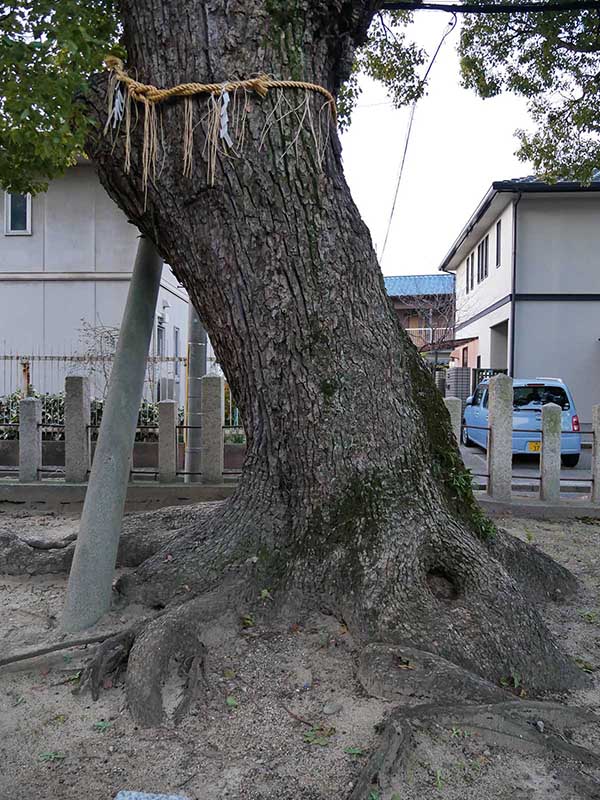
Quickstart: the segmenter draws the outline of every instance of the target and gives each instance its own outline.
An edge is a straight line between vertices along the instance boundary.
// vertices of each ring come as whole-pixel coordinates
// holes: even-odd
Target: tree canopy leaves
[[[343,130],[349,125],[352,111],[360,95],[358,76],[362,73],[383,84],[394,104],[399,108],[421,97],[425,90],[425,84],[419,77],[419,68],[425,61],[427,53],[415,43],[407,41],[406,29],[414,16],[407,12],[397,12],[376,15],[370,27],[368,40],[364,46],[357,51],[352,75],[342,89],[338,101],[340,126]]]
[[[60,174],[82,150],[88,123],[81,105],[75,102],[77,95],[85,90],[88,74],[100,68],[104,56],[117,44],[118,20],[114,0],[28,0],[4,3],[0,6],[0,85],[2,92],[0,103],[0,182],[5,188],[17,191],[44,189],[47,180]]]
[[[529,107],[535,127],[534,133],[520,131],[521,143],[520,156],[533,162],[536,174],[551,179],[570,177],[586,182],[600,165],[600,8],[593,10],[547,14],[496,15],[487,17],[467,15],[462,28],[460,47],[461,65],[464,84],[473,89],[482,97],[491,97],[503,91],[513,92],[529,99]]]
[[[82,152],[89,120],[75,98],[85,91],[88,75],[99,69],[107,52],[118,52],[119,22],[117,0],[29,0],[0,4],[0,184],[14,191],[39,191]],[[569,176],[586,181],[600,162],[600,9],[566,13],[477,16],[467,15],[463,21],[460,48],[463,83],[486,98],[507,90],[528,97],[535,130],[521,133],[521,155],[534,163],[537,172],[550,178]],[[417,100],[426,90],[422,75],[427,53],[407,38],[407,29],[415,14],[401,11],[375,14],[366,44],[356,53],[354,73],[339,95],[340,126],[347,126],[360,92],[357,76],[359,71],[383,83],[396,107]]]

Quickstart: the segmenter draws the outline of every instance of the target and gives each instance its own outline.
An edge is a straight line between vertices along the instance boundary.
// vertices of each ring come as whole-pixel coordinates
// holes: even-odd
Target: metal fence
[[[454,337],[453,331],[451,327],[439,328],[425,327],[427,328],[405,328],[406,332],[412,340],[416,347],[420,349],[429,345],[440,344],[451,341]]]
[[[490,378],[498,374],[509,374],[507,369],[477,368],[473,368],[471,374],[471,393],[473,394],[481,381],[487,378]]]
[[[65,377],[72,375],[85,375],[90,379],[91,409],[91,437],[95,440],[99,428],[113,359],[112,355],[49,354],[36,352],[23,355],[14,353],[0,354],[0,439],[18,439],[19,401],[26,396],[39,396],[42,400],[43,440],[62,440],[64,436],[64,393]],[[179,404],[179,425],[184,426],[187,378],[187,359],[183,357],[150,356],[147,361],[143,397],[139,414],[137,440],[155,441],[158,422],[158,401],[171,398]],[[237,442],[246,441],[239,411],[227,384],[225,384],[224,421],[228,441]],[[219,366],[212,362],[209,369],[214,372]]]
[[[95,400],[103,400],[106,394],[110,372],[112,367],[113,355],[50,354],[34,353],[25,354],[11,353],[0,354],[0,398],[16,394],[59,395],[64,389],[65,378],[70,375],[85,375],[90,379],[91,398]],[[185,357],[150,356],[147,361],[143,398],[147,402],[155,402],[161,399],[175,399],[183,406],[184,398],[186,362]]]

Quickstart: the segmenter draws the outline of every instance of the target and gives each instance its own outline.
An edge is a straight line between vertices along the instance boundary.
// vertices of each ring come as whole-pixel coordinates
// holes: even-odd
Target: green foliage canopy
[[[90,123],[76,97],[85,90],[88,74],[100,68],[105,55],[115,48],[119,28],[115,1],[108,0],[27,0],[23,2],[6,2],[0,6],[0,184],[14,191],[38,191],[45,188],[47,180],[61,174],[83,148],[87,127]]]
[[[118,44],[120,29],[116,0],[29,0],[0,4],[0,185],[13,191],[40,191],[83,151],[87,128],[92,122],[76,99],[85,91],[88,75],[99,69],[108,51],[124,55]],[[537,171],[549,178],[569,175],[587,181],[600,160],[600,10],[560,13],[481,16],[467,15],[463,21],[460,48],[463,82],[485,98],[506,90],[528,97],[536,128],[533,133],[521,132],[521,155],[534,163]],[[357,78],[359,71],[383,83],[396,107],[419,99],[427,89],[421,76],[427,53],[406,37],[414,13],[390,12],[375,15],[366,44],[357,52],[353,74],[339,95],[340,126],[346,127],[361,91]]]
[[[528,98],[530,111],[535,127],[534,133],[519,131],[521,141],[520,156],[533,162],[536,174],[552,180],[562,176],[588,182],[595,168],[600,168],[600,8],[576,12],[509,14],[482,16],[467,15],[462,28],[460,49],[463,83],[485,98],[507,90]]]

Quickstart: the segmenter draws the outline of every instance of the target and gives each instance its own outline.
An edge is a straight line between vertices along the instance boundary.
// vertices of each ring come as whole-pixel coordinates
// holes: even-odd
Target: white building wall
[[[515,374],[521,376],[548,376],[562,378],[570,386],[582,423],[591,422],[591,406],[600,400],[600,300],[571,300],[568,295],[600,294],[600,197],[596,195],[555,195],[523,196],[518,208],[518,240],[516,282],[517,295],[546,294],[563,295],[562,299],[530,300],[517,299],[515,318],[515,334],[518,345],[515,351]]]
[[[456,323],[460,325],[510,293],[512,276],[513,209],[510,203],[504,210],[482,234],[462,260],[456,271],[456,282],[457,302]],[[477,246],[484,238],[489,234],[489,260],[488,277],[477,284]],[[466,292],[466,269],[467,259],[471,253],[475,253],[475,264],[474,269],[475,281],[473,290]],[[501,265],[496,268],[496,223],[501,220]],[[464,333],[460,331],[461,339]]]
[[[509,302],[489,312],[489,308],[511,294],[512,274],[513,224],[513,206],[510,202],[487,228],[483,229],[472,247],[467,251],[456,271],[457,310],[456,315],[456,339],[478,339],[478,351],[481,367],[486,368],[493,367],[498,368],[507,366],[510,349],[510,324],[511,306]],[[495,363],[498,359],[498,353],[492,364],[492,333],[491,328],[508,320],[509,338],[507,345],[506,358],[503,363]],[[488,277],[477,283],[477,245],[489,235],[489,256]],[[474,252],[474,288],[467,293],[466,286],[467,258]],[[496,266],[496,224],[501,221],[501,250],[500,265]],[[473,368],[477,363],[469,363]]]
[[[524,195],[518,206],[518,248],[516,286],[516,293],[600,293],[600,198],[597,194],[583,195],[557,195]]]
[[[481,367],[486,368],[494,367],[499,368],[503,365],[497,364],[492,364],[491,353],[492,346],[491,343],[492,335],[491,328],[508,320],[509,328],[509,340],[507,344],[507,359],[510,352],[510,328],[511,306],[509,302],[485,316],[462,328],[457,332],[456,337],[462,339],[468,339],[477,338],[479,345],[478,353],[480,357]],[[472,363],[467,366],[473,367],[477,365]]]
[[[0,234],[0,354],[73,354],[81,351],[80,330],[84,319],[89,325],[120,326],[129,286],[129,278],[135,257],[139,233],[104,191],[91,164],[80,164],[68,170],[62,178],[52,181],[47,192],[32,198],[32,218],[31,235],[6,235],[4,228]],[[174,327],[179,329],[180,355],[186,356],[188,298],[169,268],[165,265],[158,301],[158,313],[166,312],[165,356],[174,356]],[[35,386],[39,391],[58,391],[54,377],[51,385]],[[5,193],[0,191],[0,220],[4,220]],[[0,385],[0,395],[7,388]],[[153,341],[152,353],[157,349]]]
[[[563,379],[571,389],[581,423],[591,423],[591,406],[600,402],[600,303],[596,301],[583,302],[547,301],[541,302],[530,301],[516,303],[515,333],[518,346],[515,351],[515,375],[522,377],[555,377]]]

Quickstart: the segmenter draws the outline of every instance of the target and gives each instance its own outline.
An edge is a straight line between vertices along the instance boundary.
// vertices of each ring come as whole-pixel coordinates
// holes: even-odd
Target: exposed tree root
[[[49,546],[47,542],[42,546],[34,540],[30,542],[15,533],[5,531],[0,534],[0,574],[13,575],[59,574],[67,572],[71,563],[74,551],[73,536]]]
[[[497,702],[508,699],[510,695],[502,689],[444,659],[430,653],[402,646],[379,644],[372,644],[364,648],[359,658],[358,678],[369,695],[399,702],[406,706],[435,702],[440,704],[462,702],[470,703]]]
[[[482,678],[480,699],[499,699],[486,695],[486,680],[498,686],[500,680],[519,672],[531,696],[566,690],[588,682],[587,676],[562,652],[535,609],[535,601],[568,597],[576,588],[575,577],[539,551],[499,532],[497,543],[482,543],[455,526],[423,528],[396,514],[381,527],[381,544],[366,554],[342,541],[338,548],[322,557],[312,551],[296,560],[292,551],[274,546],[268,518],[252,508],[241,519],[233,507],[224,505],[201,517],[193,529],[184,531],[117,584],[117,590],[128,600],[158,607],[215,589],[223,575],[243,574],[248,563],[255,561],[262,585],[274,591],[281,606],[295,594],[345,620],[357,643],[382,642],[406,645],[438,656]],[[285,564],[280,563],[280,552],[285,552]],[[516,579],[508,570],[515,568]],[[322,537],[315,546],[322,547]]]
[[[137,567],[184,531],[189,532],[191,526],[198,523],[199,517],[222,503],[204,503],[199,506],[172,507],[149,512],[138,513],[125,516],[116,564],[125,567]],[[27,534],[25,517],[22,532],[0,531],[0,574],[15,575],[66,574],[70,568],[75,546],[76,534],[71,535],[59,541],[47,541],[40,537]]]
[[[120,635],[120,632],[109,631],[75,638],[66,639],[62,641],[44,645],[31,647],[18,653],[14,653],[8,656],[0,658],[0,667],[39,657],[45,655],[67,649],[84,646],[107,640]]]
[[[398,708],[384,724],[378,749],[371,757],[355,786],[348,800],[363,800],[372,792],[377,792],[380,797],[388,797],[390,792],[401,790],[409,764],[418,757],[419,739],[424,733],[438,737],[459,730],[462,735],[476,736],[478,743],[524,753],[539,755],[600,768],[600,756],[569,741],[571,730],[590,724],[599,725],[600,718],[588,711],[545,702],[530,702],[516,700],[486,705],[427,705]],[[600,785],[582,775],[575,776],[567,767],[566,776],[570,783],[578,782],[586,787],[584,796],[595,797],[600,796]]]
[[[170,609],[143,627],[130,630],[107,641],[98,650],[86,668],[84,679],[96,700],[105,679],[122,669],[127,661],[126,691],[129,708],[136,722],[146,727],[163,725],[169,716],[172,723],[177,724],[188,711],[205,676],[206,647],[202,639],[207,624],[230,612],[240,602],[240,609],[252,596],[256,599],[256,588],[249,582],[232,581],[217,590]],[[172,712],[167,715],[163,700],[163,685],[173,670],[184,679],[180,697]]]
[[[499,528],[496,535],[488,542],[488,549],[491,555],[499,561],[514,580],[518,583],[523,594],[537,601],[549,601],[559,602],[575,594],[577,590],[577,580],[571,572],[533,545],[524,542]]]
[[[93,658],[84,669],[80,680],[79,691],[89,688],[91,692],[93,700],[98,700],[101,689],[106,679],[117,680],[121,672],[126,669],[127,662],[136,634],[136,629],[129,629],[119,633],[103,642],[97,650]]]

